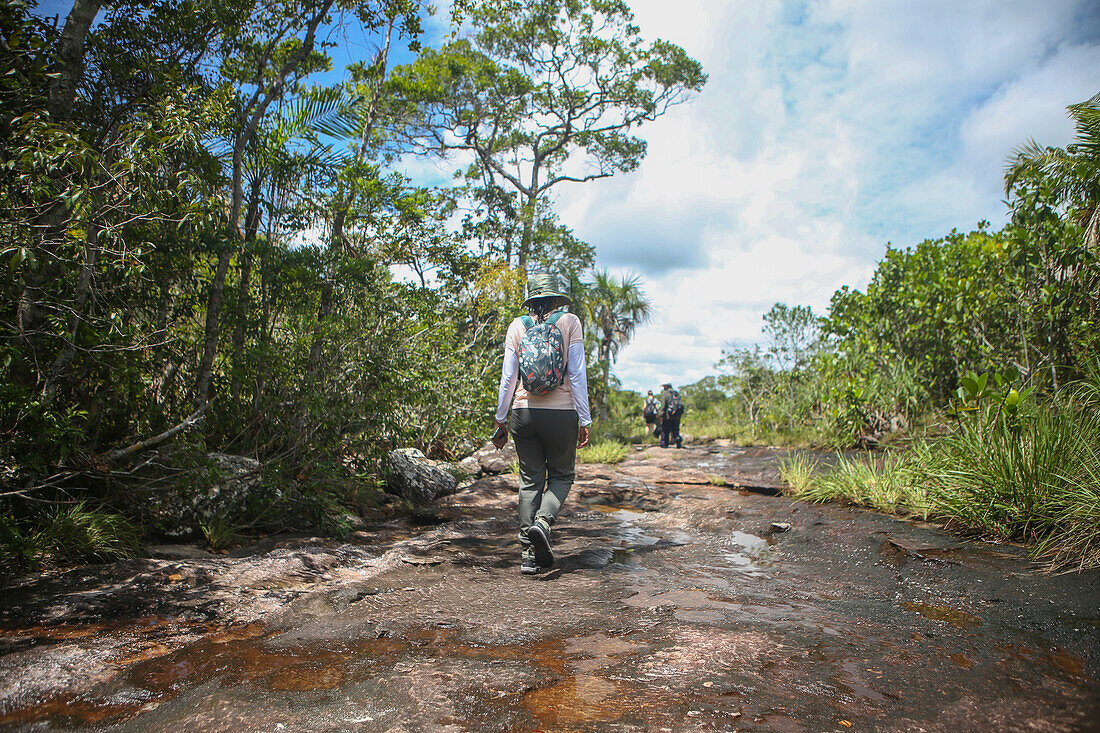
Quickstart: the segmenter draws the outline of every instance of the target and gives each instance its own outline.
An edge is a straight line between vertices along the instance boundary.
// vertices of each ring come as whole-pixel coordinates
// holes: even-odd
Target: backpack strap
[[[543,322],[552,325],[556,323],[568,311],[559,311],[552,314]],[[530,315],[521,315],[520,319],[526,329],[529,330],[537,324]]]

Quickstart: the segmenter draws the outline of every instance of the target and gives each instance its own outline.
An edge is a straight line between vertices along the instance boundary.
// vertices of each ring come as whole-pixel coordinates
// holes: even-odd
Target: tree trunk
[[[220,328],[221,309],[224,297],[224,284],[234,250],[226,244],[219,253],[218,263],[210,286],[204,332],[203,348],[196,380],[195,395],[195,407],[200,407],[209,401],[209,393]]]
[[[67,330],[68,334],[63,346],[51,367],[41,393],[44,402],[48,404],[52,402],[57,388],[58,379],[74,358],[76,350],[77,333],[82,320],[86,303],[90,294],[97,255],[96,241],[100,227],[89,223],[86,234],[83,263],[81,267]]]
[[[71,120],[77,87],[82,79],[84,69],[85,43],[87,33],[102,5],[102,0],[75,0],[73,7],[68,16],[56,49],[56,61],[53,66],[48,93],[48,109],[50,116],[54,121],[63,122]]]
[[[46,108],[54,122],[64,123],[71,120],[77,87],[83,78],[86,35],[102,4],[102,0],[75,0],[55,49],[55,61],[51,67]],[[40,264],[39,270],[28,274],[18,300],[16,318],[18,331],[26,338],[38,328],[45,315],[37,305],[39,288],[46,282],[59,274],[61,269],[55,257],[38,257]],[[34,228],[39,248],[47,249],[53,238],[62,233],[69,214],[68,207],[60,200],[54,200],[35,216]],[[59,172],[50,177],[60,177]],[[51,385],[47,376],[47,387]]]
[[[600,340],[599,349],[599,357],[602,374],[601,379],[602,388],[599,401],[598,408],[601,419],[605,420],[610,417],[609,398],[609,384],[611,339],[606,336]]]
[[[523,273],[527,273],[528,256],[533,237],[533,222],[535,214],[537,195],[531,194],[523,207],[522,213],[523,219],[523,226],[522,237],[518,253],[518,269]]]
[[[384,44],[375,62],[381,70],[372,90],[355,159],[356,162],[361,162],[367,154],[377,115],[377,105],[387,73],[388,58],[394,21],[392,17],[388,21]],[[330,272],[322,284],[318,313],[307,363],[310,376],[314,376],[319,366],[325,341],[324,334],[324,324],[331,315],[335,305],[335,285]],[[342,249],[346,219],[349,208],[354,205],[355,193],[342,191],[337,195],[329,248],[330,253],[335,253]]]
[[[246,216],[245,248],[239,266],[239,279],[236,312],[236,319],[232,342],[232,357],[234,361],[234,367],[231,384],[232,403],[235,405],[240,392],[240,379],[238,373],[241,367],[241,360],[244,350],[249,310],[253,255],[248,245],[256,241],[259,224],[262,179],[258,174],[250,185],[248,210]]]

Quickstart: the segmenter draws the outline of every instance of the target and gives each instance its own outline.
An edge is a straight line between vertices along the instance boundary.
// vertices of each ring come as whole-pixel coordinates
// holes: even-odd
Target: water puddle
[[[602,513],[612,515],[617,517],[644,516],[645,512],[634,507],[625,505],[588,504],[588,508]]]
[[[747,532],[733,531],[730,535],[730,540],[735,550],[720,553],[723,559],[737,571],[744,574],[757,576],[766,574],[775,553],[774,547],[776,543],[774,539],[761,537]]]
[[[981,626],[984,622],[979,618],[959,609],[946,606],[937,605],[921,602],[904,602],[900,605],[907,610],[917,613],[927,618],[945,622],[956,628],[968,628]]]
[[[615,520],[618,524],[612,531],[612,537],[620,541],[621,545],[625,548],[632,546],[650,546],[655,545],[662,540],[645,532],[634,524],[636,520],[646,516],[646,512],[630,507],[615,505],[592,504],[587,507],[602,513]]]
[[[964,653],[957,653],[949,654],[948,657],[951,661],[961,668],[968,670],[972,669],[975,665],[974,661]]]
[[[635,560],[633,556],[633,550],[629,548],[619,548],[612,550],[611,555],[607,564],[620,565],[634,564]]]
[[[872,675],[882,676],[881,672],[874,668],[868,668],[866,663],[850,659],[841,662],[839,675],[841,684],[849,689],[856,696],[870,701],[882,703],[888,702],[888,698],[883,694],[870,687],[866,677]]]

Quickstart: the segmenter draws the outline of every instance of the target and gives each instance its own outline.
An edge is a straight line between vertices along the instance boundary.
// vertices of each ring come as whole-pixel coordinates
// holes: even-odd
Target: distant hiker
[[[509,429],[514,439],[519,461],[519,538],[521,546],[521,573],[532,574],[552,566],[554,561],[550,543],[550,530],[573,484],[576,449],[589,443],[591,419],[589,407],[582,325],[578,317],[562,308],[571,304],[554,276],[544,273],[533,273],[528,277],[526,306],[529,314],[515,319],[509,327],[504,345],[504,355],[496,414],[497,430],[493,442],[499,449],[507,443]],[[510,422],[506,423],[510,405],[512,409]]]
[[[673,389],[671,382],[664,382],[662,387],[660,415],[661,447],[665,448],[669,447],[670,443],[675,442],[677,448],[682,448],[682,438],[680,434],[680,422],[684,411],[684,407],[680,396],[677,390]]]
[[[647,426],[647,434],[651,426],[655,437],[660,434],[659,408],[660,407],[658,399],[654,396],[652,390],[649,390],[643,404],[643,416]]]

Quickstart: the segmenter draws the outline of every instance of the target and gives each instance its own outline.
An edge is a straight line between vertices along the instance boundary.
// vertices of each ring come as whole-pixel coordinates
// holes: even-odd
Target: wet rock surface
[[[370,526],[342,544],[311,539],[271,540],[230,556],[193,556],[175,549],[162,557],[56,573],[4,590],[0,634],[0,728],[5,730],[378,731],[825,731],[1093,731],[1100,719],[1100,574],[1044,576],[1015,547],[968,541],[938,528],[839,506],[814,506],[763,493],[779,486],[775,451],[714,446],[636,451],[620,466],[584,466],[553,535],[558,567],[531,578],[518,575],[514,475],[490,477],[434,505],[432,518]]]

